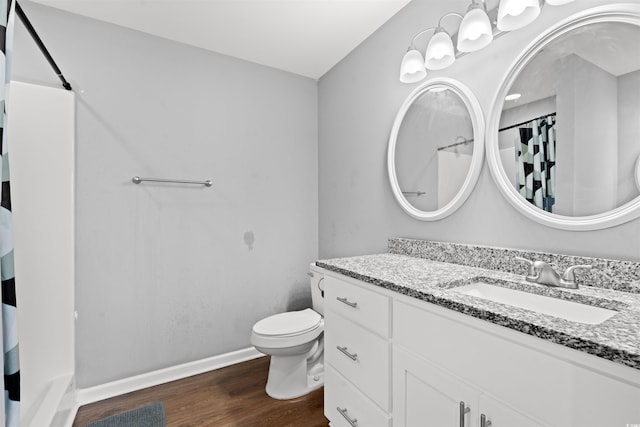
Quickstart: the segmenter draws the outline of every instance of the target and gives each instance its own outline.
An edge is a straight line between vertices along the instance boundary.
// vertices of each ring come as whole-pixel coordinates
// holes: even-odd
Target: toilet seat
[[[305,309],[305,310],[281,313],[273,315],[261,320],[254,325],[252,332],[252,344],[256,346],[267,348],[282,348],[291,347],[311,342],[323,332],[324,328],[324,323],[321,315],[311,309]]]
[[[316,328],[322,318],[318,313],[311,309],[307,309],[299,311],[286,312],[273,315],[259,321],[253,326],[253,331],[258,334],[268,336],[273,336],[296,335],[307,332]]]

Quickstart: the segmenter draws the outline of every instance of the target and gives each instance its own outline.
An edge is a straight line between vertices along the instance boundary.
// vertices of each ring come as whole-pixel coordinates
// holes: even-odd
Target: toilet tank
[[[324,315],[324,303],[323,282],[324,276],[321,269],[314,264],[316,263],[311,263],[310,268],[310,284],[311,290],[312,306],[313,310],[322,315]]]

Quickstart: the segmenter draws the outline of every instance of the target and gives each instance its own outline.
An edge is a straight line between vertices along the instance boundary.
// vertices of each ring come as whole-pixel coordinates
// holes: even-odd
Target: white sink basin
[[[537,312],[572,321],[588,324],[599,324],[615,315],[617,311],[570,301],[502,287],[481,282],[471,283],[471,284],[453,288],[451,290],[468,295]]]

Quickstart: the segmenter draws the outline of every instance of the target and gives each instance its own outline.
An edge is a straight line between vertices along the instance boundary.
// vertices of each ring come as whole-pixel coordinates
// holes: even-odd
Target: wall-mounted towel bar
[[[137,176],[132,177],[132,183],[139,184],[144,181],[156,182],[179,183],[192,184],[203,185],[207,187],[212,187],[212,181],[210,180],[203,181],[185,180],[168,179],[150,178],[145,178]]]
[[[402,194],[406,196],[412,196],[419,197],[426,194],[426,192],[418,191],[403,191]]]

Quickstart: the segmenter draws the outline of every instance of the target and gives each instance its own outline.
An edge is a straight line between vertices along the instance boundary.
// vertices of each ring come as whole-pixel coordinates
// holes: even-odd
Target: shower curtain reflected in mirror
[[[2,2],[7,12],[0,17],[0,62],[1,85],[0,92],[0,102],[3,112],[2,125],[2,137],[0,141],[1,153],[0,170],[2,175],[0,218],[0,274],[2,282],[2,324],[4,379],[4,411],[0,414],[4,415],[4,425],[8,427],[17,427],[20,423],[20,379],[16,314],[16,298],[13,255],[13,243],[9,165],[6,126],[6,110],[5,106],[6,92],[10,79],[11,53],[13,35],[15,2],[8,0]]]
[[[541,118],[535,119],[518,129],[519,133],[519,141],[516,141],[516,187],[520,194],[537,207],[549,212],[553,212],[553,206],[555,202],[555,177],[556,149],[555,113]]]

